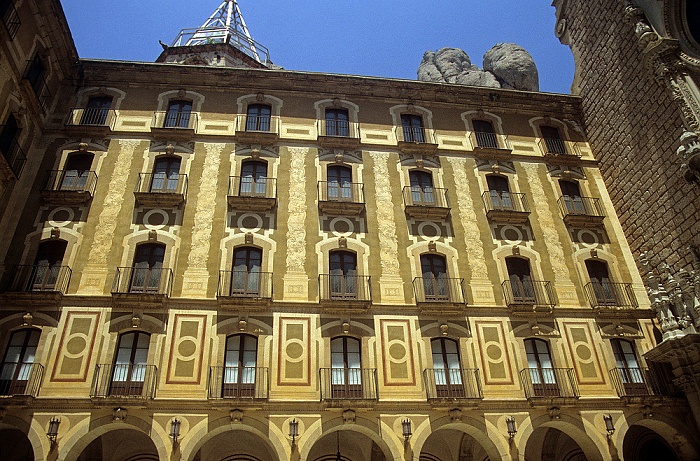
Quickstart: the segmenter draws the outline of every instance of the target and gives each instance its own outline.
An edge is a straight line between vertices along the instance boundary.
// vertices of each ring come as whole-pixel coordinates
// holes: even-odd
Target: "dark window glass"
[[[543,340],[531,338],[524,340],[529,373],[535,395],[558,395],[558,388],[552,360],[547,342]]]
[[[63,240],[51,240],[40,243],[34,263],[35,268],[30,281],[31,285],[29,289],[33,291],[51,291],[55,286],[58,279],[67,246],[67,242]]]
[[[494,209],[502,209],[509,210],[513,208],[513,203],[509,188],[509,183],[507,178],[503,176],[493,175],[487,175],[486,178],[492,205]]]
[[[247,107],[246,131],[256,131],[269,132],[271,127],[271,107],[268,105],[258,104],[254,104]]]
[[[432,356],[437,397],[459,397],[464,395],[464,390],[458,343],[454,340],[446,338],[431,339]]]
[[[175,100],[170,102],[166,114],[163,126],[167,128],[189,128],[192,108],[192,102],[185,100]]]
[[[551,126],[541,126],[540,130],[546,146],[548,153],[561,154],[565,154],[566,152],[563,140],[561,138],[560,133],[558,128]]]
[[[574,181],[564,180],[559,180],[560,190],[561,188],[563,200],[568,212],[571,213],[583,214],[586,212],[578,183]]]
[[[645,394],[647,390],[644,378],[643,371],[640,366],[636,354],[634,344],[629,341],[621,339],[611,339],[611,344],[614,354],[619,375],[627,395],[641,394]]]
[[[32,329],[22,329],[12,333],[0,367],[0,395],[9,395],[24,394],[31,375],[32,366],[34,362],[40,336],[40,331]]]
[[[473,125],[478,146],[481,147],[494,148],[498,148],[498,144],[495,132],[493,125],[490,121],[482,120],[473,120]]]
[[[599,304],[617,304],[617,300],[616,291],[609,274],[607,265],[605,262],[596,260],[586,260],[585,262],[587,270],[595,295],[596,299]]]
[[[19,130],[16,118],[11,114],[10,114],[7,119],[5,124],[0,132],[0,151],[3,155],[8,156],[10,155],[12,147],[16,140]]]
[[[421,270],[421,274],[423,281],[424,296],[427,301],[441,299],[445,300],[449,298],[449,290],[447,276],[447,266],[445,257],[438,254],[424,254],[420,256]]]
[[[686,0],[686,16],[688,28],[690,33],[692,37],[696,43],[700,44],[700,3],[696,0]]]
[[[332,395],[337,398],[358,396],[356,397],[362,397],[361,357],[359,340],[349,337],[340,337],[331,339],[331,366],[332,370],[331,381],[331,385]]]
[[[237,294],[254,295],[260,292],[260,275],[262,264],[262,250],[255,247],[241,247],[234,250],[232,278],[231,284],[232,290],[232,294]]]
[[[241,170],[241,177],[239,189],[239,195],[244,196],[265,196],[267,184],[267,163],[262,161],[247,161],[243,163]]]
[[[401,114],[401,121],[403,132],[404,142],[412,142],[425,143],[425,135],[423,125],[422,117],[414,114]]]
[[[326,131],[325,136],[340,136],[345,137],[349,136],[349,118],[347,109],[334,108],[330,108],[325,110]]]
[[[352,199],[352,169],[346,166],[334,165],[327,168],[327,194],[328,200],[344,200],[348,201]]]
[[[421,205],[421,204],[430,206],[435,204],[435,199],[432,176],[429,172],[417,170],[411,170],[409,174],[412,201],[414,205]]]
[[[235,335],[227,337],[225,355],[223,383],[223,397],[253,397],[255,394],[257,355],[257,338],[250,335]]]
[[[141,395],[143,391],[144,382],[146,378],[147,370],[147,363],[150,335],[144,332],[137,331],[135,332],[125,333],[120,336],[112,374],[112,379],[110,389],[110,395]]]
[[[133,266],[133,270],[130,287],[130,292],[159,292],[161,277],[163,270],[163,264],[165,252],[165,245],[157,243],[148,243],[137,246]]]
[[[171,157],[160,157],[156,159],[154,166],[150,192],[174,192],[178,190],[179,175],[181,159],[178,157]]]
[[[527,259],[512,257],[508,257],[506,261],[509,279],[513,296],[515,301],[521,303],[535,303],[535,293],[532,281],[529,261]]]
[[[106,121],[113,98],[110,96],[94,96],[89,98],[87,106],[83,113],[80,124],[84,125],[104,125]]]
[[[65,164],[60,189],[63,190],[84,190],[92,165],[94,155],[90,153],[71,153]]]
[[[40,94],[43,89],[44,85],[44,80],[45,70],[44,65],[40,57],[37,55],[30,63],[27,71],[26,78],[30,83],[32,87],[37,94]]]
[[[329,254],[329,274],[330,294],[332,299],[341,298],[355,297],[357,292],[356,280],[357,272],[357,258],[355,253],[348,251],[342,251],[331,251]]]

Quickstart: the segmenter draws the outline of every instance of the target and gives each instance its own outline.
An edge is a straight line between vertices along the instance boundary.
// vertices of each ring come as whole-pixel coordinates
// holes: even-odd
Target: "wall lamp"
[[[603,416],[607,433],[608,435],[608,439],[610,439],[614,433],[615,432],[615,428],[612,420],[612,416],[609,414]]]
[[[295,419],[292,419],[289,423],[289,435],[292,439],[292,445],[294,445],[295,441],[299,434],[298,429],[299,422]]]
[[[407,418],[402,421],[402,430],[405,441],[408,441],[412,435],[412,432],[411,421]]]
[[[60,423],[60,419],[54,416],[49,422],[48,430],[47,431],[47,436],[52,444],[56,442]]]
[[[176,444],[180,435],[180,431],[181,421],[176,418],[171,421],[170,435],[169,433],[169,436],[173,439],[173,443]]]
[[[511,416],[506,419],[507,429],[508,434],[510,439],[513,439],[517,433],[517,431],[516,422],[514,417]]]

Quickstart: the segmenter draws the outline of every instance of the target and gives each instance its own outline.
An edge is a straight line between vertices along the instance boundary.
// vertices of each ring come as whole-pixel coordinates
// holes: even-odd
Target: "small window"
[[[486,177],[489,194],[493,208],[497,210],[513,210],[513,202],[509,187],[509,183],[507,177],[496,175],[487,175]]]
[[[358,291],[357,268],[357,257],[355,253],[350,251],[337,250],[329,252],[329,286],[331,299],[356,299]]]
[[[532,280],[529,260],[523,258],[511,257],[507,257],[506,262],[510,286],[514,302],[521,304],[534,304],[536,300],[535,292],[535,288]]]
[[[34,270],[30,282],[29,291],[54,291],[61,275],[63,261],[67,247],[67,242],[63,240],[51,240],[42,242],[39,246],[34,265]]]
[[[413,205],[420,205],[435,206],[435,192],[433,186],[433,181],[432,174],[425,171],[413,170],[409,172],[409,177],[411,190],[411,194]]]
[[[449,300],[449,291],[446,258],[442,255],[431,253],[420,255],[421,271],[421,276],[423,280],[424,301],[430,301]]]
[[[60,190],[75,191],[80,191],[84,190],[89,176],[93,161],[94,155],[91,153],[84,153],[76,152],[70,154],[65,163],[62,177],[60,185]]]
[[[621,339],[611,339],[611,344],[616,362],[616,367],[620,378],[625,389],[627,395],[647,394],[647,391],[643,373],[644,373],[639,364],[636,354],[634,344],[629,341]]]
[[[0,131],[0,152],[7,158],[9,158],[13,152],[19,131],[19,127],[16,118],[11,113]]]
[[[586,260],[585,263],[590,280],[598,305],[618,305],[618,298],[616,292],[615,286],[609,274],[608,267],[604,261],[594,260]]]
[[[250,335],[242,334],[227,337],[225,353],[222,396],[230,398],[255,397],[256,378],[258,374],[257,363],[257,338]]]
[[[269,132],[271,127],[271,106],[260,104],[253,104],[248,106],[247,110],[246,127],[246,131],[256,131]]]
[[[526,353],[529,375],[533,388],[535,396],[559,396],[559,389],[548,343],[544,340],[529,338],[524,341]]]
[[[13,4],[13,0],[2,0],[0,3],[0,18],[4,24],[11,39],[15,39],[14,38],[18,30],[21,25],[21,21],[18,14],[16,9]]]
[[[147,243],[136,246],[129,292],[133,293],[140,292],[158,292],[161,286],[161,280],[163,273],[163,264],[166,245],[158,243]]]
[[[492,148],[498,148],[498,142],[493,125],[490,121],[484,120],[473,120],[472,122],[476,138],[477,144],[479,147]]]
[[[150,334],[140,331],[122,334],[119,338],[119,342],[114,362],[109,396],[139,396],[143,394],[144,384],[147,378],[148,372],[147,362],[150,338]]]
[[[256,247],[238,247],[234,251],[231,285],[231,296],[256,296],[260,294],[260,290],[261,282],[260,275],[262,268],[262,250]]]
[[[401,121],[403,133],[403,141],[408,142],[425,143],[425,132],[421,115],[409,114],[401,114]]]
[[[563,141],[560,135],[559,129],[557,127],[549,126],[540,126],[540,130],[546,146],[548,153],[557,154],[566,154],[566,149]]]
[[[332,165],[327,168],[327,200],[332,201],[351,201],[353,197],[352,190],[352,170],[350,167],[339,165]]]
[[[436,396],[439,398],[457,398],[465,396],[464,382],[461,369],[459,349],[457,341],[447,338],[431,339],[431,343],[433,366],[433,371],[436,389]]]
[[[31,61],[27,70],[26,77],[36,94],[40,96],[43,91],[45,86],[45,68],[43,63],[40,57],[37,54],[32,61]]]
[[[111,96],[93,96],[89,98],[87,106],[83,113],[80,123],[82,125],[95,125],[100,126],[105,125],[113,99]]]
[[[154,164],[153,172],[150,189],[150,192],[157,193],[173,193],[177,191],[179,182],[180,174],[179,175],[181,161],[180,157],[168,156],[158,157]]]
[[[261,161],[250,160],[243,162],[241,170],[241,179],[239,189],[239,196],[256,196],[265,197],[267,188],[267,173],[268,163]]]
[[[192,102],[187,100],[173,100],[175,101],[170,101],[163,125],[166,128],[189,128],[192,108]]]
[[[325,112],[325,118],[326,128],[325,135],[328,136],[349,137],[349,117],[347,109],[337,108],[328,108]]]
[[[338,337],[331,340],[331,388],[332,398],[363,398],[362,385],[362,374],[360,344],[359,340],[351,337]]]
[[[23,395],[27,393],[27,389],[33,374],[32,371],[35,359],[36,352],[41,332],[33,329],[22,329],[12,333],[0,367],[0,395]]]

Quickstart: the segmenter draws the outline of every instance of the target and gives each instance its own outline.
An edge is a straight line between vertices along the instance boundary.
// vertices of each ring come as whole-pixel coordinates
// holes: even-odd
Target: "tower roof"
[[[208,19],[197,29],[182,29],[170,47],[186,47],[211,44],[227,44],[232,46],[259,63],[266,67],[271,63],[268,49],[253,39],[249,32],[236,0],[224,0]]]

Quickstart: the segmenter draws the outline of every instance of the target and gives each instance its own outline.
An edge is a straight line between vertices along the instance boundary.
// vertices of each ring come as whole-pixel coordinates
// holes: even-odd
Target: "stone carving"
[[[206,269],[215,211],[215,204],[221,158],[221,154],[226,144],[220,143],[205,143],[206,155],[203,168],[194,219],[191,248],[188,259],[188,269]]]
[[[483,70],[472,63],[466,52],[457,48],[442,48],[436,52],[430,51],[425,52],[417,73],[419,81],[424,81],[442,83],[451,83],[463,85],[524,90],[529,91],[539,91],[538,74],[534,61],[529,53],[518,45],[506,43],[499,43],[492,48],[484,55]]]
[[[694,182],[700,185],[700,142],[698,138],[698,133],[687,131],[681,135],[680,140],[681,146],[677,149],[677,153],[683,161],[682,168],[685,172],[684,174],[685,178],[688,182]]]
[[[289,147],[288,149],[291,155],[289,197],[289,206],[287,242],[287,251],[286,266],[288,271],[301,273],[305,272],[306,252],[306,228],[305,224],[306,214],[306,199],[305,186],[306,182],[305,159],[310,149],[299,147]]]
[[[397,240],[395,218],[393,213],[394,207],[392,199],[388,167],[388,160],[389,154],[381,152],[370,152],[369,154],[373,160],[376,191],[376,201],[382,205],[377,208],[377,219],[379,235],[380,249],[380,256],[382,271],[382,276],[391,275],[400,276],[398,257],[398,244]]]

